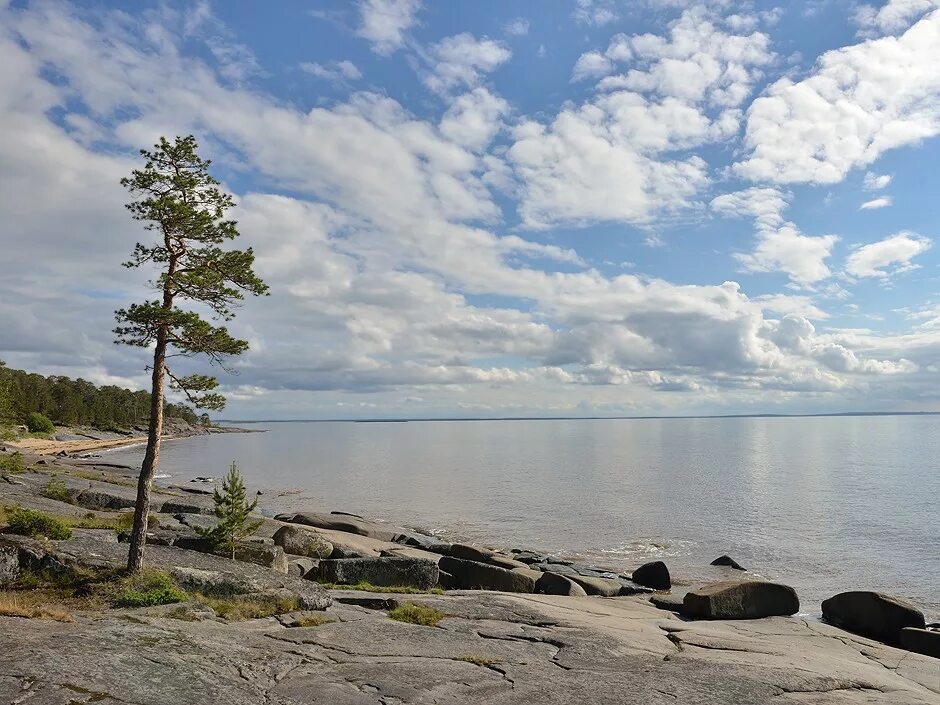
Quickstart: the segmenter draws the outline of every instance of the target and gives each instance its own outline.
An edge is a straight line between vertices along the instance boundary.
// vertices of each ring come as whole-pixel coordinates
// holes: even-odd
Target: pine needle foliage
[[[228,474],[223,482],[221,492],[217,487],[213,494],[214,506],[214,515],[220,520],[213,528],[197,529],[199,534],[209,539],[218,552],[224,552],[234,560],[237,543],[253,533],[264,522],[259,519],[252,519],[251,515],[257,504],[257,498],[248,502],[246,488],[234,460]]]

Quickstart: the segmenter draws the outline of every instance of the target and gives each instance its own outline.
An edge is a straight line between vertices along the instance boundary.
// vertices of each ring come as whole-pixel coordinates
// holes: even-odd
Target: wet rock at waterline
[[[913,606],[901,600],[885,594],[871,591],[850,591],[838,594],[822,602],[822,617],[829,623],[852,632],[886,643],[896,645],[900,643],[902,629],[906,627],[925,629],[925,619],[923,614]]]
[[[640,585],[659,590],[665,590],[671,588],[671,578],[667,566],[661,561],[654,561],[643,565],[636,569],[632,574],[632,581]]]
[[[773,616],[786,616],[794,614],[799,611],[799,601],[795,590],[789,586],[770,582],[741,580],[719,582],[702,587],[687,593],[683,601],[682,615],[692,618],[715,619],[755,619]]]
[[[736,570],[744,571],[747,570],[728,555],[722,555],[711,562],[710,565],[715,566],[725,566],[730,567]]]

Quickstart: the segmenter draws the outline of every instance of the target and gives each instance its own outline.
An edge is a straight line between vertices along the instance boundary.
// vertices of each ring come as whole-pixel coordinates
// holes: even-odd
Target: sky
[[[148,351],[113,345],[113,310],[155,296],[147,283],[154,273],[121,268],[136,243],[150,235],[128,216],[120,178],[141,164],[137,152],[166,136],[194,134],[215,175],[236,200],[241,246],[252,246],[271,296],[246,301],[230,328],[252,346],[220,376],[229,418],[409,418],[940,411],[940,0],[731,2],[727,0],[533,0],[301,2],[0,2],[0,340],[0,356],[9,366],[137,388],[148,386]],[[207,372],[208,363],[191,359],[180,372]]]

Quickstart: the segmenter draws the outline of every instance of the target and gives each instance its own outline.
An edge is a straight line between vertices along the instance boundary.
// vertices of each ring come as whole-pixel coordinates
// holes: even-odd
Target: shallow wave
[[[624,543],[612,548],[600,549],[600,553],[606,555],[627,558],[671,558],[691,555],[696,543],[690,540],[683,540],[640,538]]]

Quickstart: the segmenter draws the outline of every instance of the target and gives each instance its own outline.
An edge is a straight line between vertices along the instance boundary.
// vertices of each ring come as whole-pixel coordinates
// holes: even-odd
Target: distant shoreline
[[[703,419],[794,418],[869,417],[910,416],[939,416],[940,411],[885,411],[883,412],[845,412],[777,414],[771,413],[754,414],[692,415],[659,416],[655,415],[635,416],[535,416],[513,417],[448,417],[380,418],[282,419],[241,419],[237,420],[219,419],[216,423],[233,424],[293,423],[403,423],[473,421],[557,421],[624,420],[686,420]]]

